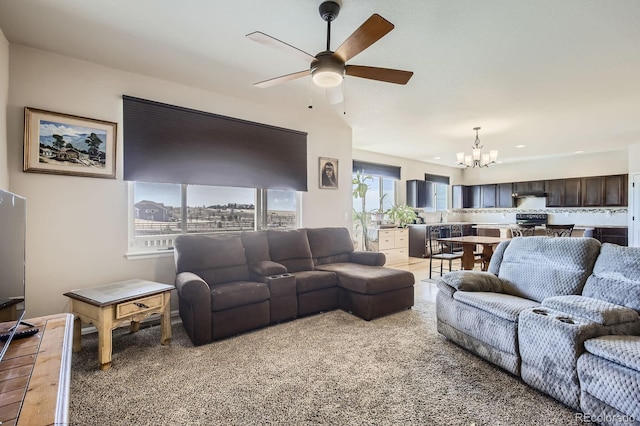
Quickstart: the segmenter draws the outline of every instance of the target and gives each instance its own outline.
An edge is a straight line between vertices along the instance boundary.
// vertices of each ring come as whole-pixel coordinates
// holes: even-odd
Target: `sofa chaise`
[[[459,271],[447,274],[438,282],[437,310],[437,326],[440,333],[456,343],[515,375],[531,386],[546,393],[570,407],[597,419],[605,412],[638,420],[640,399],[640,354],[638,350],[640,330],[640,249],[600,243],[592,238],[519,237],[502,243],[497,247],[487,272]]]
[[[304,228],[289,231],[277,230],[255,231],[228,234],[182,235],[175,239],[176,288],[179,302],[179,310],[185,330],[194,344],[199,345],[285,320],[339,308],[367,320],[411,308],[414,302],[414,276],[410,272],[384,267],[385,256],[381,253],[355,251],[347,228]]]

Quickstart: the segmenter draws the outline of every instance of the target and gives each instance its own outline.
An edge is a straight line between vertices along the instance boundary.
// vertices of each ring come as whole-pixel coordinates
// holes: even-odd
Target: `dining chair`
[[[550,237],[570,237],[573,229],[575,225],[573,224],[563,225],[557,224],[559,225],[554,225],[546,224],[546,235]]]
[[[512,238],[519,237],[524,237],[533,236],[534,234],[535,229],[535,225],[518,225],[516,226],[512,226],[510,227],[511,233]]]
[[[429,279],[432,279],[433,265],[434,259],[440,259],[440,276],[443,276],[443,265],[445,261],[448,261],[450,272],[452,269],[452,262],[456,259],[462,259],[462,252],[453,251],[451,245],[444,245],[436,239],[449,236],[449,229],[445,226],[435,226],[430,227],[429,236],[429,247],[430,251],[429,266]]]

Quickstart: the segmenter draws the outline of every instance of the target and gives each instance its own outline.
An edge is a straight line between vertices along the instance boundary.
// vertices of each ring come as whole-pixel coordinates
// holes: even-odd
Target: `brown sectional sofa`
[[[299,316],[340,308],[368,320],[412,307],[414,300],[414,277],[412,273],[384,267],[385,256],[380,253],[355,251],[347,228],[305,228],[288,231],[273,230],[211,235],[183,235],[176,238],[175,245],[176,281],[180,314],[186,331],[194,344],[198,345]]]

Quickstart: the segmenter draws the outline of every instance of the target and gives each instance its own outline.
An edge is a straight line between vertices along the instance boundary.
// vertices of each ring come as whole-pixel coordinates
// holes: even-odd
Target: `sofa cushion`
[[[576,295],[570,295],[568,296],[558,296],[545,299],[542,303],[542,306],[586,319],[605,326],[635,321],[640,320],[638,313],[632,309],[619,305],[614,304],[598,299]]]
[[[640,373],[640,336],[607,335],[585,341],[585,348],[589,353],[634,370]]]
[[[640,247],[624,247],[608,243],[604,243],[591,275],[587,280],[582,295],[589,297],[604,300],[619,305],[625,306],[640,312]]]
[[[271,260],[282,264],[287,268],[288,272],[307,271],[313,270],[313,262],[307,234],[305,229],[297,229],[284,231],[268,230],[267,235]]]
[[[506,294],[487,292],[479,292],[457,291],[453,294],[453,298],[458,301],[474,307],[506,320],[513,322],[517,322],[519,314],[523,311],[527,309],[540,306],[540,304],[534,301]]]
[[[233,281],[249,280],[249,273],[243,244],[239,234],[218,234],[216,235],[181,235],[176,238],[174,254],[176,267],[176,273],[185,272],[192,272],[200,276],[210,285]]]
[[[442,278],[443,282],[459,291],[477,291],[494,292],[498,293],[502,292],[502,281],[495,275],[488,272],[467,270],[461,270],[447,273]]]
[[[561,295],[579,294],[592,270],[600,249],[600,242],[592,238],[561,238],[537,237],[513,238],[505,249],[500,264],[498,275],[503,281],[503,292],[540,302],[546,298]]]
[[[322,270],[335,272],[338,276],[339,286],[347,290],[357,293],[371,295],[413,286],[415,279],[414,275],[410,272],[379,266],[373,266],[350,263],[333,263],[335,264],[318,265],[317,268]]]
[[[211,289],[212,311],[215,312],[252,304],[268,300],[270,296],[268,285],[265,283],[246,281],[233,282],[215,285]]]
[[[326,227],[324,228],[310,228],[306,230],[312,255],[316,264],[324,264],[329,263],[344,262],[348,261],[349,253],[354,252],[353,244],[350,234],[346,228],[334,228]]]
[[[245,250],[245,254],[247,261],[250,265],[263,261],[270,261],[271,259],[269,251],[269,246],[266,231],[245,231],[240,234]]]
[[[315,271],[299,271],[292,274],[296,279],[296,290],[298,294],[334,287],[337,287],[338,283],[338,279],[335,273],[326,271],[313,270]]]

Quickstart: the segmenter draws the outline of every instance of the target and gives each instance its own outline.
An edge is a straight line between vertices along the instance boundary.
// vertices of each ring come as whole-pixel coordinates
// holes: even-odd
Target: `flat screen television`
[[[25,312],[25,251],[26,229],[26,199],[5,190],[0,190],[0,320],[1,328],[0,334],[9,334],[9,338],[4,341],[0,340],[0,362],[4,356],[18,327],[23,319]]]

